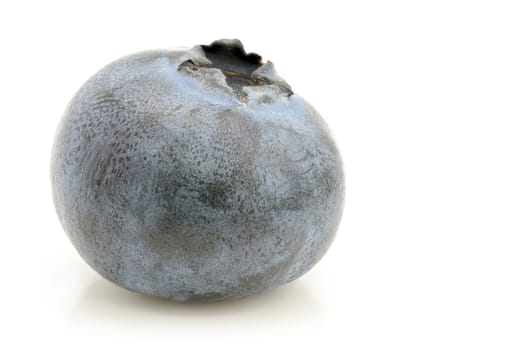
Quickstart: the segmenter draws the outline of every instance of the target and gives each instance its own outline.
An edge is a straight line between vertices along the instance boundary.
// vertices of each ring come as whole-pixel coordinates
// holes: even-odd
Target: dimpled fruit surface
[[[208,45],[199,45],[187,50],[168,50],[148,51],[128,56],[106,66],[83,85],[68,105],[56,132],[51,164],[51,178],[55,207],[64,230],[83,259],[102,276],[125,288],[142,293],[181,301],[218,300],[247,296],[296,279],[311,268],[325,254],[335,235],[342,211],[344,195],[344,181],[341,159],[327,126],[317,112],[293,91],[287,83],[277,75],[271,62],[264,63],[259,55],[246,53],[239,40],[220,40]]]

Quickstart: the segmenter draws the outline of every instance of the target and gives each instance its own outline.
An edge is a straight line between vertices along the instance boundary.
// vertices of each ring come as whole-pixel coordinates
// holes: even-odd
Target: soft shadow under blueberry
[[[217,302],[185,303],[171,301],[143,295],[123,289],[101,278],[95,278],[80,295],[71,312],[69,320],[72,325],[86,323],[112,325],[132,329],[134,324],[142,326],[146,324],[156,327],[160,325],[179,325],[187,329],[194,327],[216,329],[216,327],[240,327],[249,326],[266,327],[300,325],[318,325],[323,320],[323,308],[310,289],[307,282],[312,282],[304,278],[260,294],[235,300]]]

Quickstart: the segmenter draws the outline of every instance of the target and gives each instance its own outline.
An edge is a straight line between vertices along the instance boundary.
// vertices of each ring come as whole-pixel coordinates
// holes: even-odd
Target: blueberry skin
[[[342,212],[344,196],[344,179],[341,158],[329,131],[319,114],[290,88],[276,73],[271,62],[259,63],[244,69],[259,58],[247,55],[238,40],[220,40],[209,46],[196,46],[189,50],[171,51],[167,50],[149,51],[127,56],[105,67],[86,82],[68,105],[57,130],[52,153],[51,178],[55,207],[62,226],[83,259],[102,276],[125,288],[142,293],[181,301],[220,300],[251,295],[296,279],[314,266],[326,252],[335,235]],[[224,53],[218,60],[206,49],[214,46]],[[232,67],[226,67],[220,61],[233,61]]]

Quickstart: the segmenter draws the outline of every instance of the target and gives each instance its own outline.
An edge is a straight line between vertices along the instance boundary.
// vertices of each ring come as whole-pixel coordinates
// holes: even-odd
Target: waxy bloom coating
[[[343,170],[339,153],[323,120],[311,106],[293,92],[288,84],[278,76],[270,62],[262,63],[260,55],[246,54],[239,40],[221,40],[184,51],[147,51],[125,57],[105,67],[84,84],[67,107],[57,131],[52,156],[51,174],[54,200],[59,219],[73,244],[87,263],[104,277],[123,287],[146,294],[179,300],[218,300],[250,295],[293,280],[305,273],[324,255],[333,239],[341,216],[344,194]]]

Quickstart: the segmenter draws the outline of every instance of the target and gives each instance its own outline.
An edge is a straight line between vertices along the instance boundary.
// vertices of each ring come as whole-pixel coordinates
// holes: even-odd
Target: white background
[[[522,1],[283,1],[150,1],[112,1],[4,1],[0,4],[1,182],[1,285],[0,292],[1,348],[148,348],[245,348],[444,349],[525,349],[525,9]],[[50,151],[55,128],[68,101],[85,80],[106,64],[126,54],[148,49],[205,44],[220,38],[240,38],[247,48],[274,62],[280,74],[324,116],[334,132],[345,161],[347,189],[346,209],[336,240],[323,260],[300,280],[261,295],[237,301],[202,305],[178,304],[146,297],[121,289],[103,280],[80,259],[61,228],[53,209],[49,177]]]

